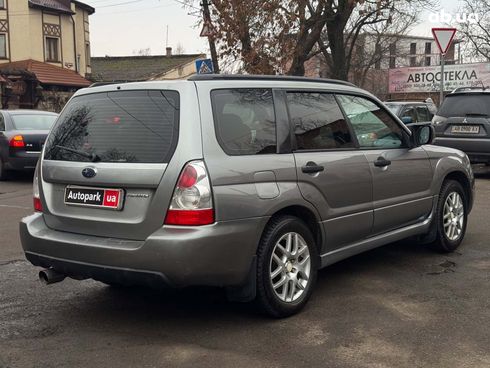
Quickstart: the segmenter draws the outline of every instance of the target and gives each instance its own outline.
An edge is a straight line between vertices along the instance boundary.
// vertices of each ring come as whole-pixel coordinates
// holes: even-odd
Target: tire
[[[463,240],[466,232],[468,211],[468,200],[461,184],[454,180],[448,180],[443,183],[439,197],[436,214],[436,239],[431,245],[433,249],[440,252],[447,253],[455,251],[459,247]]]
[[[257,294],[256,301],[261,309],[270,316],[277,318],[282,318],[296,314],[305,306],[313,291],[317,276],[318,268],[318,253],[314,238],[309,229],[304,222],[294,216],[283,216],[275,219],[269,224],[264,233],[260,242],[257,255]],[[279,285],[274,288],[273,283]]]
[[[1,158],[0,159],[0,181],[3,181],[7,179],[7,170],[6,172],[4,164]]]

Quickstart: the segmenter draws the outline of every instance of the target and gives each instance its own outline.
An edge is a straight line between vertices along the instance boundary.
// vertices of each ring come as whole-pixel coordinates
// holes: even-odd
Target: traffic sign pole
[[[444,76],[445,58],[445,53],[441,53],[441,75],[440,80],[441,82],[440,87],[440,91],[439,108],[442,104],[442,102],[444,98]]]
[[[432,28],[432,33],[438,47],[440,51],[441,58],[440,62],[441,66],[440,83],[440,97],[439,106],[441,105],[444,98],[444,76],[445,58],[446,54],[450,47],[453,41],[456,32],[456,28]]]

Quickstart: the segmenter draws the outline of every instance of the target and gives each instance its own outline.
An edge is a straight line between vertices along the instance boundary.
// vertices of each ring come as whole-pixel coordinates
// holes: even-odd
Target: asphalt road
[[[265,367],[490,367],[490,173],[480,174],[477,184],[477,199],[464,243],[457,253],[450,255],[436,254],[409,241],[389,245],[339,263],[321,271],[315,293],[303,313],[285,320],[271,320],[260,315],[249,305],[227,303],[220,290],[200,289],[160,292],[145,290],[114,289],[92,281],[79,282],[71,280],[47,287],[38,282],[36,272],[23,258],[17,230],[19,218],[31,213],[31,184],[28,176],[0,184],[0,368],[15,367]]]

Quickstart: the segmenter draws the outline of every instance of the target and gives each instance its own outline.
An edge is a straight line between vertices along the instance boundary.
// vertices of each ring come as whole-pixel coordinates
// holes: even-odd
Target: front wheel
[[[272,221],[265,232],[260,242],[257,259],[257,302],[266,313],[277,318],[290,316],[300,311],[311,296],[317,276],[318,264],[318,253],[314,238],[309,229],[300,219],[292,216],[283,216]]]
[[[435,219],[437,228],[437,237],[435,241],[432,245],[437,251],[446,252],[453,252],[459,247],[463,240],[466,232],[467,222],[468,201],[464,190],[460,183],[454,180],[448,180],[443,184],[439,198]]]

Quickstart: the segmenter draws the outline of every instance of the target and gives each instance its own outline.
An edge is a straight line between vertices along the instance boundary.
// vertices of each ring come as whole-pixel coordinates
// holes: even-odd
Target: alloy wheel
[[[274,292],[279,299],[284,302],[293,302],[299,299],[304,293],[309,283],[311,270],[311,261],[309,249],[307,243],[301,235],[295,232],[291,232],[284,235],[278,240],[273,249],[270,264],[270,278]]]
[[[459,193],[455,192],[451,192],[447,197],[444,204],[443,217],[443,221],[444,231],[447,238],[452,241],[456,241],[460,238],[463,231],[464,221],[464,210],[465,212],[463,201]]]

